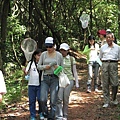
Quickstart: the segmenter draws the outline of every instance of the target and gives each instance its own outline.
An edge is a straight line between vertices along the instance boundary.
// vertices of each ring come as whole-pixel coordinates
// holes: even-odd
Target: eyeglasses
[[[54,46],[46,46],[46,48],[52,48]]]

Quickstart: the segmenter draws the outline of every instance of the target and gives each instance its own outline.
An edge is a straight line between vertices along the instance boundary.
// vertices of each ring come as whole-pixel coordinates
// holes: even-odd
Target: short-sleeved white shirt
[[[95,44],[95,48],[96,49],[90,50],[89,57],[89,61],[96,61],[98,58],[99,46],[96,42]],[[90,46],[93,47],[94,47],[94,46]]]
[[[100,59],[103,60],[120,60],[120,46],[114,43],[113,42],[113,47],[109,47],[108,44],[103,45],[100,50]]]
[[[33,85],[38,86],[39,84],[39,76],[35,63],[33,62],[30,69],[29,73],[30,77],[29,80],[28,85]],[[31,62],[29,62],[26,68],[26,72],[28,72],[29,68]]]

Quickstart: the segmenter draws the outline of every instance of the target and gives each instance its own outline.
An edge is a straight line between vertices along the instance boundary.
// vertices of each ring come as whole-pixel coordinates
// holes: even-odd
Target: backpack
[[[71,67],[72,69],[73,63],[73,57],[71,56],[70,55]]]
[[[71,70],[73,75],[73,58],[74,57],[70,56],[71,66]]]

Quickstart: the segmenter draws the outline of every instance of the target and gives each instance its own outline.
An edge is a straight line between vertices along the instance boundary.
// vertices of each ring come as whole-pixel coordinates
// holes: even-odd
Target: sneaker
[[[103,108],[106,108],[110,105],[107,103],[103,105]]]
[[[112,100],[112,104],[117,105],[118,103],[117,99],[113,101]]]
[[[67,118],[63,118],[62,120],[67,120]]]
[[[44,117],[42,113],[40,113],[39,117],[40,115],[40,120],[44,120]]]
[[[36,120],[36,118],[32,117],[31,116],[30,120]]]
[[[100,90],[99,91],[97,87],[95,90],[95,92],[99,93],[103,91]]]
[[[87,91],[87,93],[91,93],[91,89],[88,88]]]
[[[95,92],[99,92],[100,91],[96,88],[95,87]]]

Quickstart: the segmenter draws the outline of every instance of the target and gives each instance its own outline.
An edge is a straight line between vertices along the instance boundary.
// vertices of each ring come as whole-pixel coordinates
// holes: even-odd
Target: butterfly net
[[[26,60],[29,61],[31,60],[33,52],[37,49],[37,45],[36,41],[30,38],[28,38],[24,39],[21,43],[21,49],[23,50]]]
[[[90,21],[90,16],[84,12],[83,12],[80,18],[80,20],[82,24],[82,28],[84,29],[88,27],[89,19]]]

